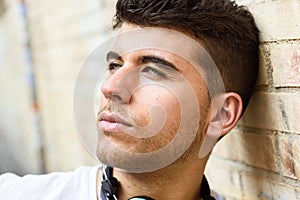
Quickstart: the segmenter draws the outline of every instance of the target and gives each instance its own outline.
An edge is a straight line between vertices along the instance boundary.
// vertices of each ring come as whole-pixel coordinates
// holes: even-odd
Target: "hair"
[[[258,55],[259,37],[259,31],[252,15],[244,6],[238,6],[235,2],[228,0],[118,0],[116,7],[116,11],[113,28],[119,27],[124,23],[134,24],[143,27],[160,27],[174,29],[187,34],[199,40],[204,46],[216,64],[223,79],[226,92],[235,92],[241,96],[243,103],[243,111],[244,111],[253,92],[257,78],[259,57]]]

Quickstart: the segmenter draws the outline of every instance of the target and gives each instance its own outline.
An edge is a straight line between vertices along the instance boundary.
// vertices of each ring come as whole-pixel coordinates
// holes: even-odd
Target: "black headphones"
[[[112,176],[113,168],[108,166],[107,166],[104,171],[103,175],[102,176],[103,179],[101,189],[101,199],[104,200],[118,200],[118,192],[119,184],[118,180],[114,177]],[[210,195],[210,189],[207,180],[205,176],[203,176],[200,192],[200,195],[203,200],[215,200],[215,198],[211,196]],[[127,200],[156,200],[152,198],[145,196],[135,196],[137,197],[132,197]]]

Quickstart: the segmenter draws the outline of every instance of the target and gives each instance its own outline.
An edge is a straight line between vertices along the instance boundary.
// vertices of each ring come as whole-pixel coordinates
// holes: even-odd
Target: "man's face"
[[[120,38],[116,42],[112,51],[108,52],[107,59],[109,74],[101,89],[102,95],[100,108],[97,125],[99,136],[97,155],[99,160],[105,164],[131,171],[135,171],[134,166],[143,163],[136,171],[139,172],[146,166],[159,166],[163,167],[171,163],[161,163],[165,160],[174,161],[178,159],[187,151],[191,153],[198,154],[201,142],[201,137],[204,133],[208,120],[209,97],[206,85],[199,69],[195,68],[191,63],[192,55],[188,58],[184,57],[164,48],[139,48],[135,49],[127,47],[128,39]],[[159,34],[148,40],[157,43],[156,47],[158,47],[161,39]],[[137,27],[123,25],[122,30],[127,31],[133,30]],[[184,52],[193,55],[192,50],[185,46]],[[150,167],[145,171],[151,171],[154,167]],[[167,159],[167,157],[175,157],[171,159]],[[198,141],[195,148],[195,141]],[[177,34],[169,32],[168,34]],[[178,47],[178,44],[173,47]],[[135,42],[133,35],[133,42]]]

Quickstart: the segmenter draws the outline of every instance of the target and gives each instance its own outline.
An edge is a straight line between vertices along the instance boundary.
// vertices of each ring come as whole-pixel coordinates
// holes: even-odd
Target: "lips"
[[[131,123],[128,122],[120,116],[118,114],[102,112],[100,115],[98,123],[99,128],[107,132],[119,132],[123,131],[128,128],[132,127]]]

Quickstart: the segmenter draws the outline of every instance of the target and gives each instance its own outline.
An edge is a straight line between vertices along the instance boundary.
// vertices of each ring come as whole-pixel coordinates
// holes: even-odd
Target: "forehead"
[[[198,72],[204,79],[209,90],[212,91],[216,84],[210,82],[217,82],[223,92],[224,88],[223,82],[220,73],[216,65],[211,57],[204,47],[202,46],[200,42],[181,32],[171,29],[164,28],[158,27],[141,27],[124,23],[119,31],[119,32],[112,42],[112,46],[111,51],[115,52],[119,55],[129,55],[130,53],[145,52],[149,51],[151,48],[152,53],[156,52],[156,54],[167,57],[168,54],[174,61],[174,57],[180,58],[181,61],[185,61],[191,65],[194,71]]]
[[[183,58],[192,64],[196,64],[199,54],[199,49],[201,46],[199,43],[186,35],[182,33],[172,29],[161,28],[155,27],[151,27],[139,28],[141,27],[125,24],[124,24],[120,30],[120,32],[115,38],[112,50],[120,55],[125,55],[131,52],[141,52],[147,50],[154,50],[163,52],[163,51]]]

